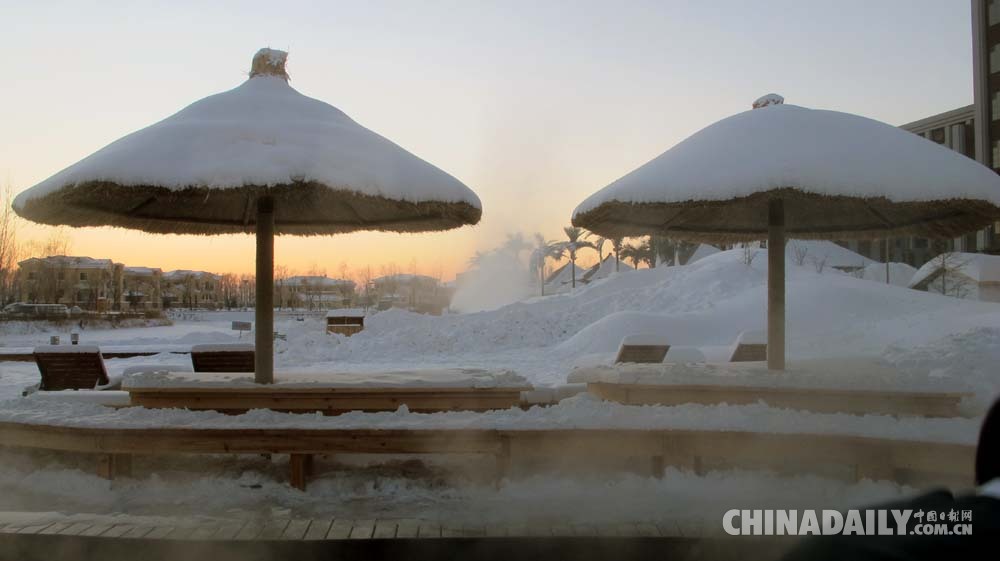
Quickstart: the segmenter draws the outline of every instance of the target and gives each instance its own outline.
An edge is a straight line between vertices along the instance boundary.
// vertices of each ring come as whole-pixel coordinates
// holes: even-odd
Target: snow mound
[[[892,262],[888,263],[889,273],[889,284],[896,286],[906,287],[910,285],[912,279],[917,269],[905,263]],[[886,282],[886,263],[873,263],[865,267],[860,274],[860,278],[873,281],[884,283]]]

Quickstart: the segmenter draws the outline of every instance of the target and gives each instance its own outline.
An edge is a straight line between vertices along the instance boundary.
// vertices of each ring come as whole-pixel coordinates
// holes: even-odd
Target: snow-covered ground
[[[851,387],[865,376],[855,365],[879,361],[879,378],[865,381],[866,387],[917,389],[927,387],[974,392],[970,419],[924,419],[820,414],[773,409],[762,404],[735,406],[626,407],[577,396],[553,407],[474,414],[354,413],[330,419],[256,411],[237,417],[205,412],[125,410],[114,412],[92,404],[17,398],[23,387],[38,380],[32,363],[0,363],[0,417],[9,420],[140,426],[158,422],[200,427],[242,424],[268,426],[494,427],[745,428],[775,432],[814,431],[974,443],[982,408],[1000,392],[1000,377],[994,368],[1000,357],[1000,304],[968,301],[865,280],[831,269],[797,264],[790,258],[787,272],[788,354],[791,362],[844,360],[844,368],[825,368],[821,385]],[[886,482],[849,484],[818,478],[791,478],[759,473],[713,473],[701,476],[671,471],[662,482],[624,473],[593,480],[548,476],[512,482],[496,492],[488,482],[453,479],[478,469],[451,470],[434,464],[394,464],[371,471],[345,467],[318,479],[306,496],[284,485],[284,467],[253,459],[210,459],[205,469],[183,469],[179,459],[149,466],[156,476],[112,487],[89,475],[90,465],[60,456],[7,451],[0,477],[1,509],[36,507],[99,511],[160,512],[188,508],[193,498],[212,493],[203,508],[215,512],[276,507],[317,514],[354,509],[358,512],[421,517],[443,512],[516,517],[574,516],[592,521],[625,516],[631,520],[714,515],[720,505],[779,503],[825,507],[874,501],[899,495],[902,489]],[[278,318],[276,329],[288,338],[276,341],[276,371],[359,373],[427,368],[477,368],[515,371],[537,386],[565,384],[574,366],[610,363],[622,337],[636,333],[659,333],[674,345],[704,349],[706,356],[733,343],[742,331],[764,329],[766,304],[766,250],[756,250],[748,266],[744,250],[713,254],[687,266],[622,272],[565,294],[535,298],[483,312],[433,317],[394,309],[369,316],[364,331],[349,338],[325,333],[322,316]],[[84,344],[161,346],[239,341],[229,322],[252,319],[248,312],[216,312],[181,318],[171,326],[82,331]],[[111,371],[146,363],[172,364],[187,358],[166,354],[108,361]],[[2,334],[0,346],[19,347],[47,343],[48,332]]]
[[[739,471],[712,472],[704,476],[669,469],[662,480],[631,474],[565,477],[557,474],[513,480],[497,489],[492,482],[470,475],[480,471],[490,474],[490,466],[478,465],[473,461],[462,465],[435,465],[397,459],[373,466],[319,459],[317,477],[303,493],[286,485],[287,460],[276,457],[269,462],[258,457],[137,458],[135,468],[142,479],[109,482],[93,475],[92,462],[70,457],[27,455],[15,452],[0,453],[0,510],[17,510],[160,515],[192,515],[245,518],[271,515],[281,517],[414,518],[465,523],[522,524],[526,526],[631,522],[701,523],[718,527],[723,513],[730,508],[843,508],[894,499],[914,490],[886,482],[865,481],[850,484],[815,476],[781,476],[770,473]]]
[[[326,334],[321,316],[279,317],[275,327],[288,338],[276,341],[276,368],[302,372],[365,372],[427,368],[478,368],[515,371],[537,386],[564,384],[576,364],[609,363],[623,336],[638,333],[660,333],[674,346],[703,348],[710,357],[716,348],[731,346],[741,332],[765,328],[766,294],[766,250],[756,250],[749,266],[741,249],[714,254],[687,266],[637,270],[615,274],[569,293],[529,299],[489,311],[432,317],[396,309],[377,313],[367,319],[365,331],[350,337]],[[886,386],[905,389],[922,381],[975,393],[985,402],[1000,392],[1000,377],[992,371],[1000,352],[1000,304],[968,301],[867,281],[827,268],[820,273],[810,265],[797,266],[789,260],[787,288],[788,354],[790,360],[871,357],[903,369],[899,380],[885,380]],[[231,321],[252,319],[252,312],[204,312],[162,327],[82,331],[81,344],[169,346],[239,341],[237,332],[230,330]],[[0,362],[0,397],[15,397],[10,390],[38,380],[34,364]],[[0,347],[25,347],[48,342],[48,333],[4,334]],[[154,357],[109,360],[111,370],[144,363],[176,363],[187,358],[165,354]],[[845,384],[858,373],[844,372]]]

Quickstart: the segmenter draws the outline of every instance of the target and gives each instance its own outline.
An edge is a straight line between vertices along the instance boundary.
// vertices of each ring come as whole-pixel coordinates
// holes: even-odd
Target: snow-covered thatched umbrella
[[[262,48],[254,57],[249,79],[237,88],[199,100],[166,119],[124,137],[20,194],[13,203],[17,214],[43,224],[79,226],[117,226],[157,233],[198,234],[257,233],[256,380],[263,383],[273,382],[273,234],[316,235],[367,230],[410,232],[445,230],[479,222],[482,206],[477,196],[460,181],[359,124],[329,104],[304,96],[288,85],[285,52]]]
[[[735,242],[768,239],[768,366],[772,369],[784,369],[784,244],[787,237],[822,239],[874,238],[901,235],[948,238],[985,226],[1000,217],[1000,178],[993,171],[958,153],[890,125],[851,114],[785,105],[781,97],[773,93],[756,100],[753,109],[716,122],[586,199],[574,212],[572,223],[607,237],[660,233],[690,241]]]

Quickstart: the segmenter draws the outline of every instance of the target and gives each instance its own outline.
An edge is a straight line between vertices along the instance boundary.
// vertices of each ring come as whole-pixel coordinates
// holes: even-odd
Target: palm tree
[[[590,238],[592,236],[596,237],[593,243],[595,248],[599,254],[599,264],[603,262],[603,246],[610,241],[609,239],[604,237],[598,236],[592,232],[587,232],[584,237]]]
[[[571,288],[575,288],[575,277],[576,267],[575,263],[577,250],[584,248],[589,248],[596,249],[595,245],[588,241],[581,241],[586,232],[583,228],[569,226],[562,228],[569,241],[563,243],[564,250],[569,256],[571,263]]]
[[[532,273],[538,273],[540,281],[540,294],[544,296],[544,289],[545,279],[544,270],[547,259],[557,259],[562,257],[563,253],[563,247],[559,242],[547,240],[539,233],[534,234],[535,246],[532,252],[529,263]]]
[[[492,252],[485,252],[477,250],[471,258],[470,256],[469,263],[470,266],[480,266],[490,254]]]
[[[627,260],[631,260],[636,270],[642,262],[646,262],[651,267],[655,265],[656,257],[652,247],[648,240],[642,242],[637,246],[628,244],[623,246],[620,254]]]
[[[526,241],[522,233],[518,232],[511,234],[507,234],[507,238],[502,247],[503,250],[509,252],[519,260],[521,252],[531,250],[532,248],[531,244]]]
[[[616,272],[619,272],[619,267],[621,259],[621,254],[623,247],[623,243],[624,241],[622,237],[615,237],[613,238],[609,238],[610,243],[611,242],[616,261],[615,266]]]

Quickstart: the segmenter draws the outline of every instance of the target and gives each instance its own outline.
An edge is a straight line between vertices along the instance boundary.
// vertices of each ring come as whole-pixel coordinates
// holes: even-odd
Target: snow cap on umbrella
[[[945,238],[985,226],[1000,217],[1000,176],[963,155],[901,129],[874,120],[842,112],[809,109],[788,104],[776,93],[755,100],[753,109],[712,124],[583,201],[574,212],[573,223],[605,236],[625,236],[664,232],[676,237],[700,241],[735,242],[767,237],[768,199],[779,197],[784,200],[785,232],[791,238],[867,238],[903,234]]]
[[[254,57],[249,79],[234,89],[199,100],[166,119],[124,137],[18,195],[13,208],[20,215],[36,222],[77,226],[120,226],[153,232],[209,234],[254,231],[257,200],[265,196],[274,201],[275,231],[280,234],[322,234],[363,230],[414,231],[442,230],[479,222],[482,206],[477,196],[460,181],[359,124],[329,104],[300,94],[287,83],[286,52],[262,48]]]

